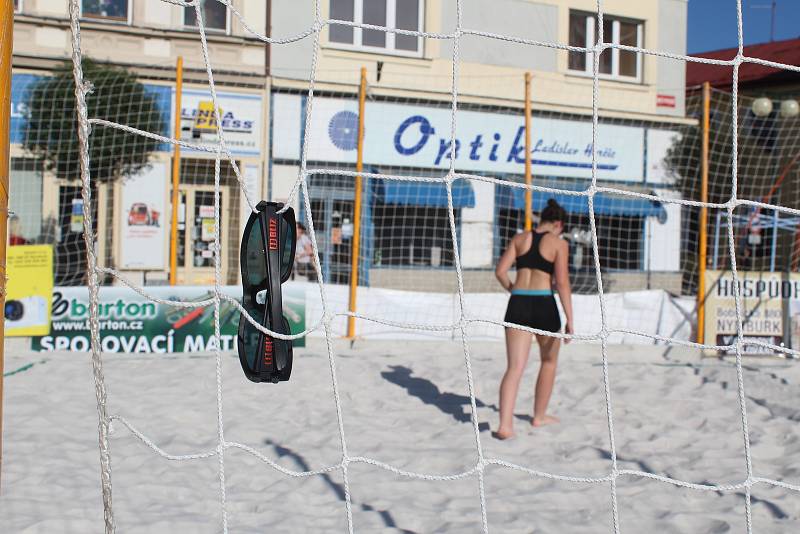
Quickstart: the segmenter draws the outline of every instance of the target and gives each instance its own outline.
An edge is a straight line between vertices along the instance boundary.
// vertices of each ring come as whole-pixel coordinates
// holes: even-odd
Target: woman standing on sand
[[[511,293],[505,317],[505,322],[550,332],[560,332],[561,321],[552,289],[553,277],[567,320],[565,334],[573,334],[573,313],[568,268],[569,249],[567,242],[560,239],[567,213],[554,199],[549,199],[540,216],[540,223],[533,232],[525,232],[515,236],[498,262],[495,273],[500,284]],[[507,368],[500,386],[500,425],[495,435],[498,439],[507,439],[513,436],[513,411],[521,379],[528,360],[533,334],[519,329],[506,327],[505,331],[507,351]],[[558,422],[557,418],[547,415],[546,410],[553,388],[560,342],[559,338],[536,334],[536,338],[540,348],[541,364],[536,385],[532,426],[540,426]],[[516,278],[512,284],[507,272],[516,262]]]

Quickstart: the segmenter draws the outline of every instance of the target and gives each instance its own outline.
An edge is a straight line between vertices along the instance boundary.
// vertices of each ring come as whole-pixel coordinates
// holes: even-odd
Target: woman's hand
[[[565,334],[569,335],[573,335],[574,334],[574,330],[573,326],[572,321],[567,321],[567,323],[565,329]],[[565,338],[564,341],[565,344],[569,344],[572,340],[569,338]]]

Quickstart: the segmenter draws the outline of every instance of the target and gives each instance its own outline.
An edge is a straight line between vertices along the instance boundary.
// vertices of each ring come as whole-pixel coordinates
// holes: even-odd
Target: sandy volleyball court
[[[96,429],[97,421],[89,355],[64,353],[36,354],[11,341],[7,348],[4,440],[1,519],[3,533],[103,532]],[[336,361],[348,455],[376,460],[404,470],[438,476],[473,470],[478,460],[461,342],[376,342],[362,341],[353,346],[336,342]],[[644,471],[694,483],[735,484],[746,480],[746,471],[735,368],[732,362],[699,358],[695,352],[652,346],[611,346],[610,363],[614,432],[620,469]],[[500,443],[489,434],[497,425],[497,390],[505,359],[501,343],[470,342],[481,443],[485,457],[552,474],[601,478],[611,473],[610,449],[599,344],[571,344],[562,352],[552,410],[563,423],[534,431],[528,426],[537,361],[534,351],[517,404],[516,440]],[[341,445],[324,341],[312,339],[296,356],[292,381],[276,386],[251,384],[245,380],[233,353],[222,356],[223,417],[226,441],[244,444],[292,471],[315,470],[341,462]],[[217,442],[216,362],[212,355],[166,357],[111,355],[105,360],[110,412],[124,417],[168,454],[212,452]],[[117,422],[111,440],[114,509],[119,533],[221,532],[218,457],[177,462],[161,458]],[[346,532],[345,482],[340,469],[309,477],[288,477],[238,447],[224,452],[229,532]],[[426,481],[406,478],[366,463],[354,462],[347,467],[355,532],[481,532],[481,510],[477,475],[453,481]],[[485,470],[486,512],[491,532],[608,532],[612,529],[610,483],[560,482],[490,463]],[[797,404],[800,368],[791,361],[747,358],[744,373],[754,475],[800,485],[800,408]],[[724,492],[690,490],[634,475],[623,475],[616,481],[621,532],[746,532],[744,489]],[[800,523],[800,493],[759,483],[752,490],[753,532],[794,532]]]

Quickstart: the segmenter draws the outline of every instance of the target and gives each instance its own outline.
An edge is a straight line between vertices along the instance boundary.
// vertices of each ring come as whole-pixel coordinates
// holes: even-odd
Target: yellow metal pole
[[[354,314],[356,310],[358,274],[360,255],[361,208],[362,204],[362,185],[363,157],[365,108],[366,88],[367,81],[366,74],[366,68],[362,67],[360,72],[358,142],[357,147],[357,161],[356,168],[357,174],[355,180],[355,192],[353,214],[353,232],[351,254],[351,268],[349,302],[349,311]],[[355,338],[355,317],[349,315],[348,320],[347,337],[351,340]]]
[[[530,186],[532,182],[531,165],[531,101],[530,97],[531,81],[531,73],[526,71],[525,76],[525,181],[526,185]],[[525,194],[525,210],[524,215],[525,219],[524,226],[525,231],[531,231],[532,227],[532,189],[526,189]]]
[[[177,279],[178,218],[179,202],[180,164],[180,147],[177,143],[173,145],[172,188],[172,212],[170,246],[170,285],[176,285]],[[183,59],[180,55],[177,59],[176,70],[175,102],[174,137],[179,140],[181,136],[182,93],[183,73]]]
[[[708,219],[707,206],[703,205],[700,212],[699,229],[699,246],[697,306],[697,343],[704,343],[705,313],[705,295],[706,291],[705,282],[707,251],[707,223]],[[709,82],[704,82],[703,87],[702,145],[701,160],[701,190],[700,201],[704,203],[708,202],[709,145],[710,115],[710,99],[711,91]]]
[[[0,0],[0,324],[4,325],[4,318],[6,287],[6,247],[7,239],[10,156],[10,123],[13,35],[13,0]],[[3,375],[4,363],[4,327],[0,331],[0,467],[2,467]]]

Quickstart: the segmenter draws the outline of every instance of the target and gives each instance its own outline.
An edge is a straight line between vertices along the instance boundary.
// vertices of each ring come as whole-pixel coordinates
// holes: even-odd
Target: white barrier
[[[368,339],[418,339],[422,338],[453,339],[460,335],[459,331],[446,328],[458,322],[459,312],[458,294],[430,293],[373,288],[358,288],[357,314],[370,319],[358,319],[357,324],[357,337]],[[608,327],[612,332],[609,341],[616,344],[654,344],[652,338],[620,332],[620,330],[641,332],[648,335],[656,335],[689,342],[693,332],[695,300],[690,297],[675,297],[662,290],[605,294]],[[504,332],[501,325],[496,324],[503,320],[509,294],[499,293],[466,293],[464,305],[466,318],[487,321],[470,323],[468,330],[470,338],[482,340],[504,340]],[[599,300],[597,295],[573,295],[576,334],[597,335],[601,327]],[[322,308],[318,285],[310,283],[306,285],[306,325],[315,325],[321,320]],[[346,313],[348,306],[348,286],[328,285],[326,289],[329,310],[334,313]],[[346,332],[346,317],[340,316],[335,318],[331,325],[334,336],[344,336]],[[390,323],[420,325],[419,329],[401,328]],[[320,329],[310,335],[314,337],[324,337],[324,333]]]

